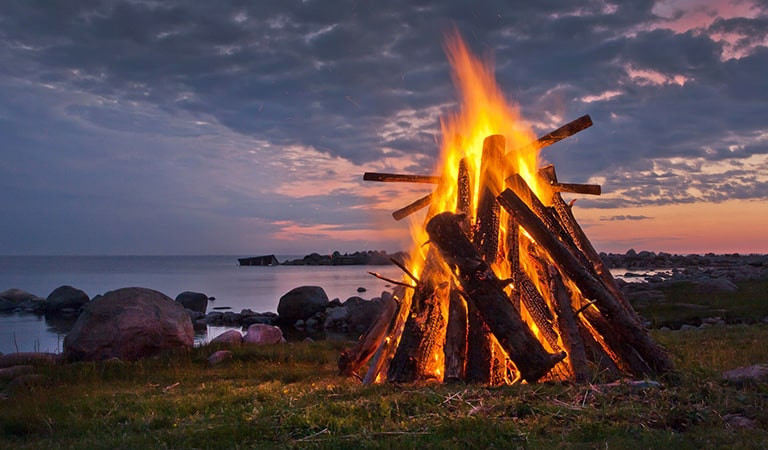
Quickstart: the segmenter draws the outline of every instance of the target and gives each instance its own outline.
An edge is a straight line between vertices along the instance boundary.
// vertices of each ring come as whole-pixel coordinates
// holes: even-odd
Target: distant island
[[[274,255],[266,255],[243,258],[238,258],[239,265],[246,266],[307,265],[311,266],[324,265],[387,265],[392,264],[392,258],[403,264],[407,257],[407,252],[397,252],[389,254],[385,251],[377,251],[369,250],[341,254],[338,250],[329,255],[323,255],[316,253],[312,253],[303,257],[304,258],[290,260],[280,263]]]

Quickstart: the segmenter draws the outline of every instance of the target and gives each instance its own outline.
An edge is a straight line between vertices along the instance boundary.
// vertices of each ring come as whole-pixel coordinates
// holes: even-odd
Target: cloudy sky
[[[365,170],[432,174],[438,150],[440,116],[458,107],[443,44],[444,35],[455,26],[476,53],[494,58],[499,85],[540,135],[586,113],[596,125],[543,151],[543,158],[556,165],[560,181],[601,183],[605,196],[578,199],[574,211],[599,250],[622,252],[630,248],[677,252],[768,252],[768,3],[764,0],[574,1],[266,1],[86,0],[60,1],[2,0],[0,12],[0,254],[230,254],[295,253],[408,248],[407,224],[393,221],[389,213],[426,193],[425,188],[362,182]]]

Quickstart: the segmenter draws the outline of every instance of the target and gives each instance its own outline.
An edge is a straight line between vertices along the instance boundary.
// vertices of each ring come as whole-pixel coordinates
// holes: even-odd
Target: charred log
[[[657,345],[627,312],[622,304],[613,297],[610,293],[570,251],[548,231],[546,227],[524,202],[511,190],[507,189],[498,198],[499,202],[509,213],[514,215],[521,225],[531,236],[548,254],[552,262],[556,264],[561,273],[569,278],[578,288],[585,297],[595,300],[600,311],[611,323],[628,344],[632,346],[654,371],[661,373],[673,370],[673,366],[671,360],[665,351]]]
[[[343,351],[338,362],[339,370],[339,375],[350,376],[355,375],[359,368],[369,361],[389,332],[392,324],[397,313],[398,306],[393,296],[390,292],[384,291],[381,298],[383,305],[382,311],[376,319],[360,339],[355,347]]]
[[[440,177],[436,176],[401,174],[380,173],[372,172],[364,172],[363,180],[367,181],[390,182],[424,183],[427,184],[438,184],[440,181]]]
[[[458,270],[458,277],[467,301],[476,307],[479,313],[519,371],[522,378],[529,382],[535,382],[547,373],[556,364],[566,356],[564,352],[553,354],[548,353],[523,321],[501,288],[499,281],[487,263],[483,261],[477,250],[462,232],[458,224],[461,219],[454,214],[445,212],[436,216],[429,221],[426,228],[431,240],[437,247],[450,266]]]
[[[466,371],[467,360],[468,326],[468,309],[466,301],[462,298],[458,290],[454,287],[450,291],[448,323],[446,334],[446,339],[444,352],[445,356],[445,380],[464,380]]]

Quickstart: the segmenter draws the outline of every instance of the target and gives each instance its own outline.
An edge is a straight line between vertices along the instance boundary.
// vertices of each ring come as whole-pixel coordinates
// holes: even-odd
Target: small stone
[[[358,293],[362,293],[367,291],[367,289],[363,287],[358,287],[357,290]]]
[[[688,324],[684,324],[680,327],[680,331],[695,330],[698,328],[696,327]]]
[[[305,328],[305,324],[304,320],[298,320],[294,323],[294,327],[297,329],[303,329]]]
[[[671,331],[671,329],[669,327],[665,326],[660,328],[661,331]]]
[[[302,341],[307,342],[315,342],[311,337],[307,337]]]
[[[208,359],[210,365],[217,365],[231,359],[233,355],[233,352],[229,350],[219,350],[210,355]]]
[[[722,374],[724,380],[736,383],[759,382],[768,381],[768,364],[757,364],[755,365],[742,367],[727,371]]]
[[[728,414],[723,417],[724,422],[731,427],[735,428],[748,429],[754,429],[758,426],[755,421],[739,414]]]
[[[703,323],[697,328],[702,329],[709,328],[713,326],[711,323]]]

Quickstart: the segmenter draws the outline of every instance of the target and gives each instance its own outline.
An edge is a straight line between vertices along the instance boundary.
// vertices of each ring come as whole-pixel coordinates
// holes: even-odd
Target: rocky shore
[[[403,252],[398,252],[390,254],[384,251],[360,251],[352,253],[346,253],[342,254],[335,250],[331,255],[321,255],[317,253],[312,253],[299,259],[289,260],[282,263],[282,265],[381,265],[387,265],[392,264],[392,258],[402,263],[406,260],[407,254]]]

